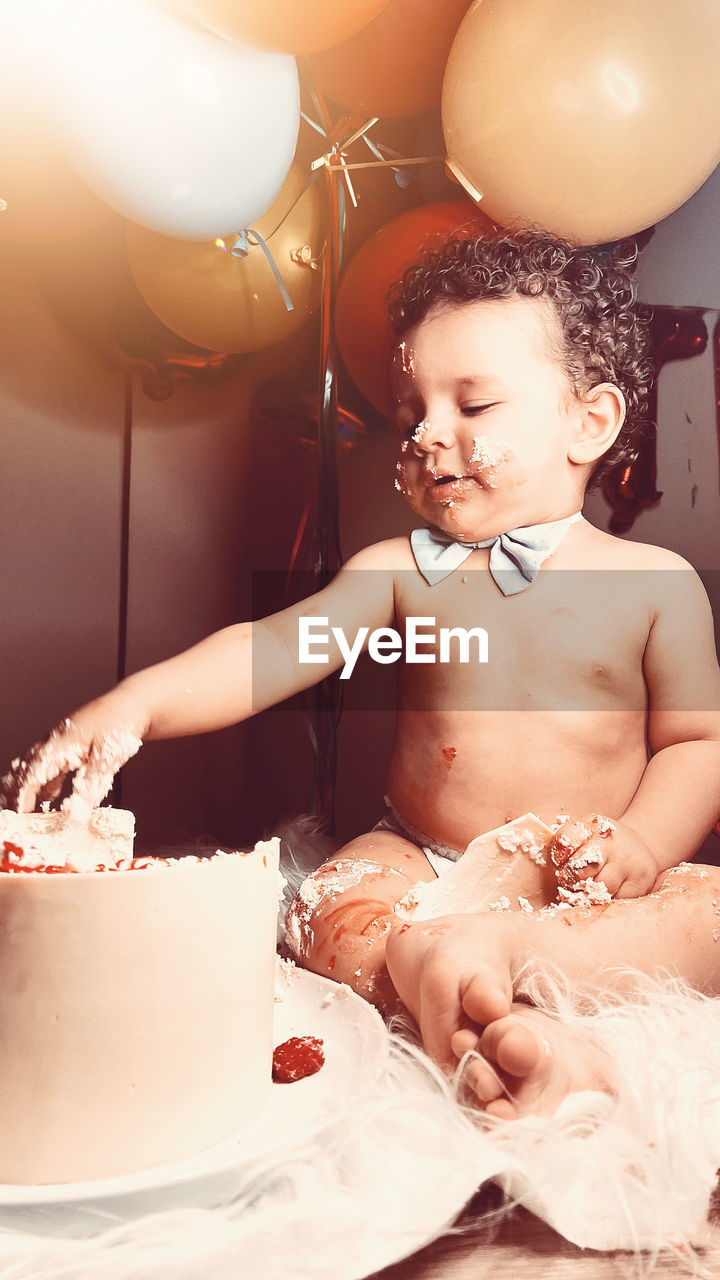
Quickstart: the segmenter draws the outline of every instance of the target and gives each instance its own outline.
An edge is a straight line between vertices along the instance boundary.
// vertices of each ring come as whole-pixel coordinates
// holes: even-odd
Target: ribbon
[[[232,257],[243,258],[249,254],[249,246],[248,241],[253,244],[259,245],[264,253],[270,266],[288,312],[294,310],[294,306],[273,256],[263,237],[255,230],[250,228],[240,232],[230,251]]]

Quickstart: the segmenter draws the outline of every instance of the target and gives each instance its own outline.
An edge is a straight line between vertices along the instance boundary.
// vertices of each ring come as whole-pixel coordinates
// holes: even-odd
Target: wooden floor
[[[636,1256],[625,1252],[603,1253],[582,1250],[570,1244],[526,1210],[516,1209],[493,1229],[476,1229],[468,1234],[445,1237],[405,1260],[376,1274],[371,1280],[483,1280],[487,1277],[493,1280],[637,1280],[649,1274],[661,1278],[694,1275],[697,1280],[716,1280],[720,1275],[720,1213],[716,1202],[704,1245],[687,1261],[669,1252],[658,1257],[653,1267],[650,1255]],[[476,1197],[460,1221],[467,1222],[492,1210],[500,1201],[495,1188],[487,1188]]]

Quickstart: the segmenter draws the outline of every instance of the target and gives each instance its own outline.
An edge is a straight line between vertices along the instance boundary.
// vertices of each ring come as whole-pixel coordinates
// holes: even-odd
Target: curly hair
[[[506,299],[518,295],[533,298],[544,296],[552,302],[560,327],[547,325],[549,354],[560,362],[576,395],[606,381],[621,389],[626,403],[626,418],[617,440],[595,465],[588,487],[597,486],[608,474],[631,463],[651,426],[646,417],[654,376],[649,327],[651,312],[638,304],[630,273],[637,259],[637,245],[628,239],[612,249],[577,247],[541,230],[523,230],[470,239],[452,239],[441,247],[430,248],[389,291],[390,320],[398,335],[413,327],[438,306],[478,300]]]

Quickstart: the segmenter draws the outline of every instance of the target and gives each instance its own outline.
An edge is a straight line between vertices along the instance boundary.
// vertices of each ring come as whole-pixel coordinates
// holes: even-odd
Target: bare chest
[[[415,575],[408,574],[397,593],[398,623],[408,637],[400,681],[414,704],[440,709],[557,709],[590,710],[600,708],[636,710],[644,706],[643,656],[650,626],[649,611],[632,572],[549,570],[541,573],[531,587],[513,596],[504,597],[486,569],[461,569],[431,588]]]

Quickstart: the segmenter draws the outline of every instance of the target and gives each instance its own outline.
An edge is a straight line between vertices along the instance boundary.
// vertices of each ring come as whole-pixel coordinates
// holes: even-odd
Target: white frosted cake
[[[234,1134],[259,1113],[270,1093],[276,922],[279,880],[277,839],[260,843],[251,853],[218,853],[208,858],[132,859],[132,815],[106,808],[93,813],[89,827],[69,822],[64,814],[21,815],[0,810],[0,1081],[0,1183],[64,1183],[115,1176],[183,1158]]]

